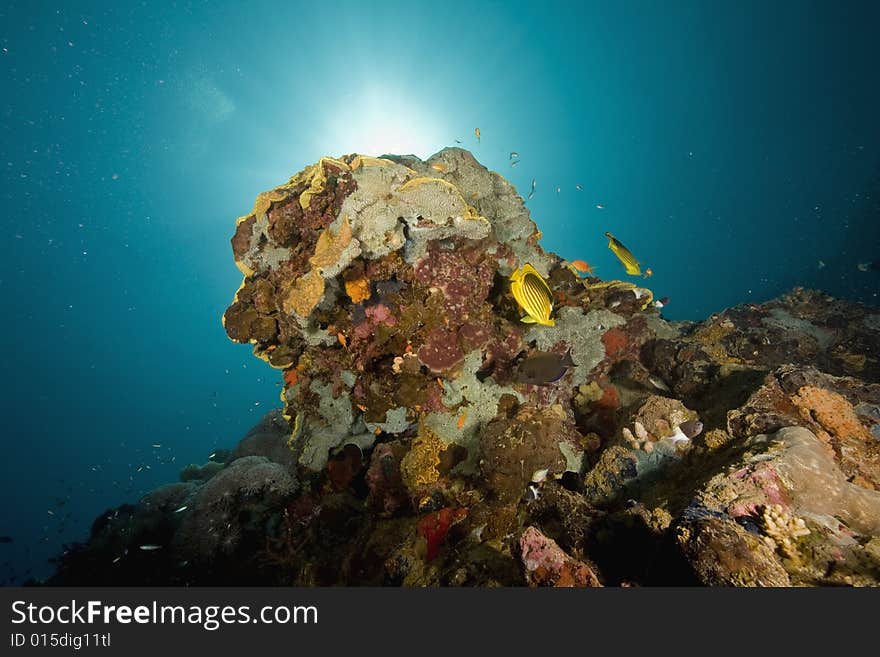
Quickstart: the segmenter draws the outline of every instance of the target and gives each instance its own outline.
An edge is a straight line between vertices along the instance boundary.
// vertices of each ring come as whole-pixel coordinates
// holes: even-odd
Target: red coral
[[[610,385],[603,389],[603,394],[601,398],[595,402],[595,406],[601,408],[616,410],[620,405],[619,395],[616,386]]]
[[[628,342],[627,334],[621,329],[616,327],[610,329],[604,333],[601,339],[605,348],[607,358],[612,357],[625,348]]]
[[[340,453],[336,455],[328,461],[327,470],[329,480],[332,488],[337,491],[345,490],[349,487],[360,470],[363,461],[362,452],[356,445],[347,444]]]
[[[430,561],[435,558],[451,527],[462,520],[467,516],[467,509],[461,508],[456,509],[447,507],[427,515],[420,519],[417,527],[418,535],[424,538],[427,543],[426,560]]]

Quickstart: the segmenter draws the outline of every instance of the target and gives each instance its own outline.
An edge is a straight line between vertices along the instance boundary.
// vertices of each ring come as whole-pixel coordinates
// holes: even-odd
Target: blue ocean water
[[[2,246],[0,293],[3,307],[2,498],[0,581],[46,577],[64,542],[84,540],[95,515],[172,480],[187,462],[202,463],[216,447],[231,446],[277,399],[279,374],[227,339],[219,320],[241,280],[228,246],[236,217],[249,211],[256,196],[325,154],[397,152],[426,156],[457,141],[527,194],[534,178],[537,192],[528,203],[547,249],[592,263],[601,278],[624,277],[602,234],[611,230],[655,275],[646,284],[670,301],[663,314],[669,319],[698,319],[737,303],[764,301],[798,284],[877,305],[880,273],[863,266],[880,259],[880,92],[877,82],[879,4],[875,2],[478,2],[337,2],[328,4],[299,2],[3,2],[0,11]]]

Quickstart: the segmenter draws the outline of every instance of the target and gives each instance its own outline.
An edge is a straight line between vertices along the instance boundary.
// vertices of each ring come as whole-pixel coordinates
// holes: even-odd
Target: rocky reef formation
[[[51,583],[564,586],[680,584],[733,585],[878,585],[880,573],[880,312],[801,289],[765,304],[736,307],[698,323],[667,323],[652,302],[652,291],[627,282],[585,277],[539,245],[540,235],[515,188],[460,149],[448,148],[423,161],[411,156],[324,158],[268,193],[260,194],[252,212],[238,220],[231,247],[244,280],[223,320],[228,335],[282,373],[282,409],[271,412],[233,449],[182,473],[182,482],[153,491],[137,504],[112,509],[96,520],[88,543],[69,549]],[[528,262],[546,279],[553,298],[553,325],[525,324],[507,283],[511,273]],[[524,363],[556,357],[562,374],[536,381],[535,366],[523,377]]]

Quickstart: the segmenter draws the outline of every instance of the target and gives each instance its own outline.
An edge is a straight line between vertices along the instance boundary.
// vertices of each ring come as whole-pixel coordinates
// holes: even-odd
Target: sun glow
[[[400,93],[376,88],[372,88],[359,94],[346,95],[344,106],[328,117],[326,123],[315,136],[321,143],[323,152],[340,154],[357,152],[362,154],[376,156],[384,154],[413,154],[425,159],[448,144],[449,135],[438,119],[437,113],[420,106],[417,101]]]

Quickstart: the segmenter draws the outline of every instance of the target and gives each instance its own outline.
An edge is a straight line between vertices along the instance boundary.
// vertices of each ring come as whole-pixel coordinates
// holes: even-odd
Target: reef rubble
[[[799,288],[766,303],[736,306],[700,322],[666,322],[648,290],[632,283],[580,276],[565,260],[541,249],[539,232],[516,189],[461,148],[446,148],[424,161],[412,156],[324,158],[258,198],[252,211],[237,221],[231,249],[244,280],[222,320],[227,334],[280,373],[282,408],[271,411],[239,442],[207,464],[185,468],[180,480],[99,516],[86,543],[68,547],[50,584],[202,585],[207,584],[467,586],[824,585],[880,585],[880,311]],[[553,299],[553,326],[525,324],[507,281],[526,262],[548,283]],[[571,359],[555,379],[536,383],[518,375],[523,362],[538,355]]]

